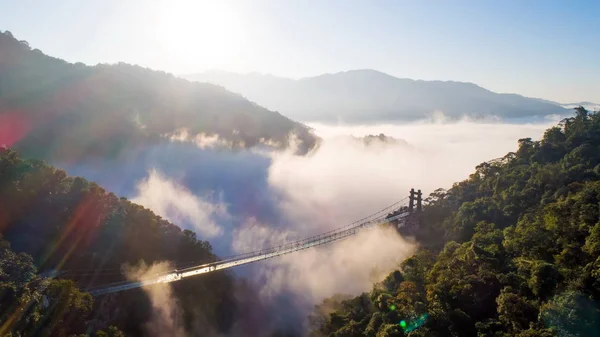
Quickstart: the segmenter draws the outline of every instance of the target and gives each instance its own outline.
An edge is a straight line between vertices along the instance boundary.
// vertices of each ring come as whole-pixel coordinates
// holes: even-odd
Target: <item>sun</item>
[[[240,15],[233,7],[223,1],[189,0],[180,0],[166,2],[160,11],[156,15],[156,30],[163,51],[178,62],[194,67],[217,67],[232,61],[238,57],[244,41],[244,30]]]

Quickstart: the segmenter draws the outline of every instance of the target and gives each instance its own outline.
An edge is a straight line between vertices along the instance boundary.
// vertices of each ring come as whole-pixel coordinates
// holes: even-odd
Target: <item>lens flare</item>
[[[404,332],[408,333],[417,329],[423,325],[427,319],[428,318],[428,314],[426,312],[425,314],[420,316],[415,319],[408,322],[405,320],[401,320],[398,324],[403,330]]]

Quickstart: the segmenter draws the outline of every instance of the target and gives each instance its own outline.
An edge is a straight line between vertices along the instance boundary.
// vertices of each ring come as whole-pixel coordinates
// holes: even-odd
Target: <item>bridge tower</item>
[[[395,222],[394,224],[397,228],[404,235],[410,235],[415,233],[416,229],[419,225],[419,220],[422,210],[422,192],[419,188],[416,192],[414,188],[411,188],[409,197],[409,201],[408,208],[404,210],[409,212],[408,216],[401,222]],[[414,208],[416,203],[416,209]]]
[[[409,198],[409,202],[408,207],[405,206],[388,214],[387,217],[388,218],[398,215],[402,213],[408,213],[406,217],[402,220],[395,220],[391,222],[399,231],[402,227],[402,232],[413,232],[418,225],[420,214],[422,211],[422,194],[421,190],[415,191],[415,189],[411,187]],[[415,203],[416,205],[416,211],[415,208]]]
[[[410,192],[409,201],[409,212],[412,213],[414,212],[414,208],[415,200],[417,203],[417,212],[421,212],[422,210],[422,193],[420,189],[416,192],[415,192],[414,188],[411,188]]]

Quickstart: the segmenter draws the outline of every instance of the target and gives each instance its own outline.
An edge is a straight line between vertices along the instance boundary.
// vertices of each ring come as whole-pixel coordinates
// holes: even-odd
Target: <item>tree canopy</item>
[[[90,313],[89,324],[100,329],[115,325],[126,333],[140,335],[144,324],[149,318],[151,306],[147,297],[139,289],[100,297],[92,304],[91,298],[78,290],[125,280],[120,268],[126,264],[137,265],[141,260],[148,264],[161,261],[186,262],[207,262],[216,260],[211,245],[188,230],[183,230],[141,206],[107,192],[96,184],[77,177],[72,177],[42,161],[21,159],[13,150],[4,150],[0,155],[0,231],[19,255],[8,250],[6,240],[1,243],[3,261],[0,267],[2,305],[10,305],[0,310],[0,314],[10,314],[19,305],[31,306],[34,317],[42,300],[36,293],[40,282],[48,285],[42,293],[60,299],[60,306],[66,306],[51,320],[60,326],[63,318],[73,305],[78,314]],[[195,320],[202,319],[213,323],[215,331],[226,331],[235,319],[237,310],[234,299],[234,284],[231,276],[223,272],[217,272],[189,281],[184,280],[173,285],[174,296],[180,300],[186,326],[191,327]],[[36,326],[36,318],[22,318],[15,331],[25,331]],[[42,274],[58,277],[52,281],[38,281],[35,276],[38,269]],[[85,321],[79,318],[69,318],[69,322],[79,324]],[[73,327],[74,331],[85,331],[84,327]],[[43,325],[54,331],[52,326]]]
[[[600,336],[600,112],[591,113],[580,107],[575,110],[575,115],[547,130],[541,140],[520,139],[518,149],[499,159],[480,164],[469,178],[446,190],[436,190],[427,200],[416,236],[423,245],[420,250],[371,291],[353,299],[338,301],[334,312],[324,314],[315,312],[313,336],[522,336]]]

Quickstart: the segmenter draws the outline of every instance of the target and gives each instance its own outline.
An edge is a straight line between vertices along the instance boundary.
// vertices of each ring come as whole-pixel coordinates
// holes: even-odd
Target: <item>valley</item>
[[[584,337],[600,335],[600,104],[594,73],[598,68],[587,48],[599,35],[578,21],[600,7],[583,3],[576,16],[568,4],[467,4],[388,2],[161,1],[95,2],[20,3],[9,0],[0,15],[5,30],[0,32],[0,336],[95,337],[157,336],[254,337]]]

